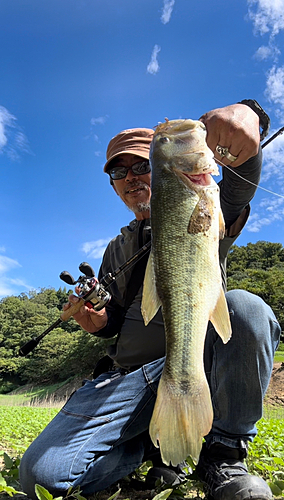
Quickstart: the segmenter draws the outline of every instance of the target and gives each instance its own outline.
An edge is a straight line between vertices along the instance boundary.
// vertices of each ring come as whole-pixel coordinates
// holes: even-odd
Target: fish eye
[[[162,137],[158,140],[160,141],[158,142],[165,143],[169,142],[169,138],[167,137]]]

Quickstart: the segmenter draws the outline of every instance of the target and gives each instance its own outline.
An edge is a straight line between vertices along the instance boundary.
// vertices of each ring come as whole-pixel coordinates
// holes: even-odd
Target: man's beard
[[[139,213],[147,211],[151,210],[150,209],[150,202],[139,202],[134,205],[130,206],[129,204],[128,206],[129,210],[135,213]]]

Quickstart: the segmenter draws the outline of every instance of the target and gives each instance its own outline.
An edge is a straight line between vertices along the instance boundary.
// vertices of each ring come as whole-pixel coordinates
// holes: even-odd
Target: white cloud
[[[10,126],[13,126],[14,122],[16,119],[14,116],[9,113],[7,109],[2,106],[0,106],[0,151],[7,143],[8,142],[6,129]]]
[[[259,207],[264,208],[266,211],[275,213],[276,216],[281,216],[282,212],[283,214],[283,209],[281,209],[281,205],[283,205],[284,201],[284,199],[278,198],[268,197],[270,198],[265,198],[259,203]]]
[[[262,212],[259,212],[252,215],[249,219],[247,223],[246,228],[249,232],[259,232],[262,228],[263,226],[267,226],[277,221],[283,221],[284,217],[284,213],[283,210],[278,213],[272,213],[272,210],[271,212],[267,214],[267,209]]]
[[[269,101],[279,105],[284,109],[284,66],[278,67],[278,68],[274,65],[269,71],[267,76],[267,80],[265,94]]]
[[[261,183],[269,180],[270,179],[279,184],[283,186],[282,189],[284,189],[283,183],[284,179],[284,134],[281,134],[265,147],[263,151],[263,167],[262,172]],[[275,130],[271,130],[270,135],[271,136],[277,131]]]
[[[267,46],[260,46],[257,50],[254,56],[257,59],[261,61],[264,60],[272,59],[276,60],[278,58],[276,57],[280,55],[280,50],[275,46],[271,44]]]
[[[1,255],[0,256],[0,275],[4,274],[9,271],[9,270],[17,267],[21,267],[19,263],[15,260],[5,256]]]
[[[23,281],[19,278],[9,278],[10,271],[21,267],[18,261],[2,255],[0,255],[0,297],[5,297],[11,295],[13,295],[18,293],[19,288],[29,290],[32,288]],[[5,251],[4,247],[1,247],[1,251]]]
[[[253,22],[255,35],[261,34],[261,36],[268,35],[268,44],[260,46],[257,50],[254,57],[261,61],[271,59],[276,62],[281,53],[281,52],[275,43],[275,39],[279,32],[284,29],[284,0],[247,0],[248,4],[248,17]]]
[[[281,227],[283,226],[284,218],[284,196],[280,197],[271,194],[267,197],[262,199],[261,202],[254,206],[254,213],[250,216],[246,226],[246,229],[250,232],[258,232],[265,226],[271,225],[275,222],[281,223]],[[284,187],[282,182],[282,192]],[[278,190],[279,192],[279,185]]]
[[[96,259],[100,258],[101,259],[105,251],[107,245],[112,238],[107,238],[109,239],[100,239],[95,241],[87,242],[83,243],[81,250],[89,257]]]
[[[253,22],[255,35],[266,36],[267,43],[259,47],[254,57],[261,61],[272,59],[273,64],[266,75],[266,86],[264,94],[268,101],[272,104],[271,109],[282,125],[284,124],[284,67],[277,64],[278,59],[281,54],[280,50],[276,45],[276,38],[280,31],[284,30],[284,0],[248,0],[249,19]],[[260,193],[262,188],[269,191],[269,195],[256,205],[254,205],[254,212],[246,225],[246,229],[251,232],[259,232],[263,227],[268,226],[274,223],[278,226],[283,227],[284,217],[284,136],[280,135],[264,148],[263,153],[263,167],[259,190]],[[274,133],[278,130],[270,130],[270,138]]]
[[[13,295],[19,295],[19,293],[22,293],[23,289],[26,289],[26,291],[31,291],[32,287],[26,284],[23,280],[19,279],[10,279],[6,277],[1,277],[0,286],[0,298],[1,298]],[[18,292],[20,288],[21,292]]]
[[[270,32],[272,37],[276,36],[280,30],[284,29],[284,18],[283,14],[284,10],[284,0],[248,0],[249,10],[249,17],[254,23],[255,32],[263,35]]]
[[[27,139],[25,135],[17,123],[16,117],[9,112],[4,106],[0,106],[0,153],[6,153],[8,157],[14,160],[19,159],[19,153],[26,152],[31,153],[29,147]]]
[[[284,135],[280,135],[263,149],[263,167],[260,182],[259,193],[263,192],[261,189],[262,187],[270,192],[258,203],[253,205],[253,213],[250,217],[246,226],[246,230],[256,233],[260,231],[266,226],[268,226],[274,223],[280,223],[280,227],[282,228],[284,221]],[[272,129],[271,136],[277,131],[273,130]]]
[[[101,116],[96,118],[92,118],[91,121],[91,125],[99,125],[97,124],[101,125],[105,124],[108,118],[108,115],[104,115],[106,116]]]
[[[158,53],[160,52],[161,48],[156,44],[153,49],[150,62],[147,67],[147,72],[151,74],[156,74],[159,70],[159,65],[157,59]]]
[[[3,281],[1,281],[0,284],[0,298],[6,297],[12,295],[13,295],[13,290],[11,286]]]
[[[98,135],[94,133],[93,128],[95,126],[100,125],[104,125],[109,117],[108,115],[104,115],[106,116],[93,117],[90,121],[91,126],[90,129],[90,133],[86,136],[84,138],[85,140],[89,140],[91,137],[95,142],[100,143],[100,140]]]
[[[264,225],[268,225],[270,224],[270,220],[267,218],[262,218],[264,219],[260,219],[250,222],[249,220],[246,226],[247,231],[255,233],[260,231],[261,229]]]
[[[23,266],[16,260],[2,255],[0,255],[0,298],[12,295],[17,295],[24,290],[29,291],[33,288],[29,285],[26,282],[20,278],[14,278],[10,277],[13,271]],[[1,245],[0,250],[1,252],[5,252],[5,247]]]
[[[162,10],[161,20],[163,24],[167,24],[170,20],[173,9],[175,2],[175,0],[164,0],[163,11]]]
[[[30,291],[35,289],[31,286],[26,284],[24,280],[17,278],[15,279],[9,279],[9,283],[13,284],[11,285],[16,285],[18,287],[24,288]]]

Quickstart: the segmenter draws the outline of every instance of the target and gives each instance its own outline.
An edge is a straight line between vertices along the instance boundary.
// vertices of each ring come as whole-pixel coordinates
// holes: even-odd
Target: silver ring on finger
[[[233,155],[228,151],[227,151],[226,155],[225,155],[227,159],[231,162],[232,162],[236,161],[238,157]]]
[[[220,156],[222,158],[226,157],[230,162],[234,162],[237,158],[237,156],[232,155],[227,147],[224,147],[218,144],[216,147],[216,151]]]

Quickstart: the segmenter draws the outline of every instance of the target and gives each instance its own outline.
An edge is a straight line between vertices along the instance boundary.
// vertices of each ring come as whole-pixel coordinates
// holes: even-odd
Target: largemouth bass
[[[149,429],[152,441],[160,450],[163,463],[177,465],[190,455],[194,461],[198,461],[203,437],[209,433],[213,420],[213,412],[210,391],[204,371],[203,354],[208,321],[211,321],[225,344],[231,337],[230,320],[222,284],[218,253],[219,241],[224,235],[224,223],[219,200],[219,188],[210,174],[218,175],[218,168],[206,143],[206,129],[203,123],[187,119],[168,121],[157,127],[151,145],[150,158],[152,171],[151,190],[151,221],[152,239],[151,250],[145,274],[141,309],[145,324],[149,323],[161,305],[164,320],[166,339],[166,360],[158,388],[157,397]]]

